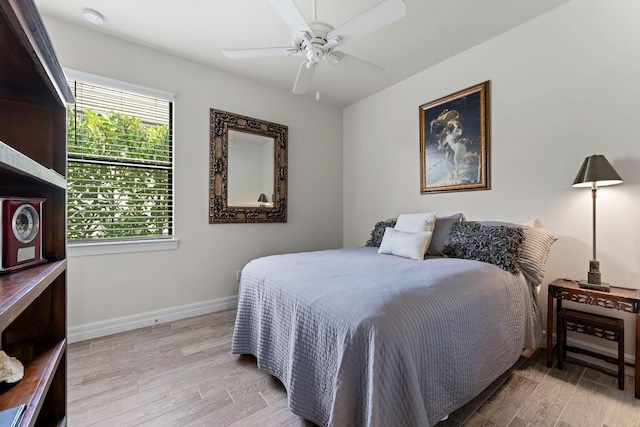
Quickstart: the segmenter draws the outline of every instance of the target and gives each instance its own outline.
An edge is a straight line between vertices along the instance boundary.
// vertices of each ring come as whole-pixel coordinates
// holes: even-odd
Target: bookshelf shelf
[[[1,141],[0,142],[0,167],[4,170],[38,180],[44,183],[52,185],[64,189],[66,188],[66,178],[52,169],[48,169],[29,157],[25,155]]]
[[[12,322],[66,269],[66,259],[54,262],[40,265],[10,274],[0,275],[0,329],[3,330]]]
[[[29,361],[25,364],[25,371],[23,379],[13,385],[2,385],[0,388],[0,410],[6,409],[23,404],[27,404],[27,410],[23,419],[22,425],[33,425],[33,421],[42,407],[44,400],[51,385],[54,376],[65,353],[66,345],[66,340],[63,340],[53,345],[37,346],[34,350],[33,360]]]

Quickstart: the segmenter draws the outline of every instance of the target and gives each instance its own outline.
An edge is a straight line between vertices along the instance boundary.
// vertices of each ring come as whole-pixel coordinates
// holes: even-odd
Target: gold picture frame
[[[420,122],[420,193],[484,190],[490,190],[490,145],[489,96],[490,82],[487,81],[419,106]]]

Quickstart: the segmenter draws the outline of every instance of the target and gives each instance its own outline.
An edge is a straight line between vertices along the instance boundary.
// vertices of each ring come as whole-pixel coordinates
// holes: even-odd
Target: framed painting
[[[489,81],[476,85],[420,106],[420,151],[421,193],[484,190],[490,189],[490,176]]]

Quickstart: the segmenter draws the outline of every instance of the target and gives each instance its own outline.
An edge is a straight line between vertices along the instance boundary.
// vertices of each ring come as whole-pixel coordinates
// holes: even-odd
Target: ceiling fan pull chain
[[[320,100],[320,67],[319,65],[315,68],[317,68],[316,73],[316,94],[315,98],[317,102],[318,101]]]

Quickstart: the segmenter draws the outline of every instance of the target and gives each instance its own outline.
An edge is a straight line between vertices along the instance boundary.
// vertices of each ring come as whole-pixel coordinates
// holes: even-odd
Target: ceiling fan
[[[231,58],[252,58],[278,56],[304,56],[305,60],[301,65],[292,91],[296,94],[302,94],[308,92],[314,77],[317,73],[319,63],[324,60],[335,67],[357,73],[363,76],[379,77],[384,72],[383,68],[334,49],[353,39],[364,36],[404,17],[406,10],[404,0],[385,0],[372,8],[335,29],[329,25],[316,20],[316,0],[313,0],[313,19],[308,23],[293,0],[271,0],[272,4],[292,29],[292,47],[260,48],[254,49],[222,50],[225,56]],[[319,94],[317,90],[315,99],[319,99]]]

